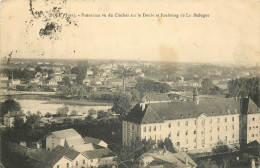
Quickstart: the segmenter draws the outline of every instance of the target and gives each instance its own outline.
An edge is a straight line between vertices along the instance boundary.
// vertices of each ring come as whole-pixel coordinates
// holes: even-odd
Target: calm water
[[[36,111],[40,111],[42,115],[46,114],[48,112],[51,114],[55,114],[58,108],[63,107],[63,104],[45,104],[46,101],[38,100],[15,100],[19,102],[25,114],[26,114],[29,110],[32,114],[38,112]],[[73,110],[77,111],[79,115],[80,114],[86,113],[87,114],[89,109],[93,109],[97,111],[98,110],[102,110],[107,111],[107,110],[112,108],[112,106],[85,106],[71,105],[67,105],[69,108],[69,112],[71,112]]]

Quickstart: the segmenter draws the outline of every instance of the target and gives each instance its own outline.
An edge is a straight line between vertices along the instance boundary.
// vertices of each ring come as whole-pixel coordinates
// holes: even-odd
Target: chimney
[[[189,164],[187,156],[185,159],[185,165],[188,166]]]

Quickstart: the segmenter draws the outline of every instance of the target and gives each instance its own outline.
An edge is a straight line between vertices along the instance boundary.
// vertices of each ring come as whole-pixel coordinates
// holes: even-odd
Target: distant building
[[[86,71],[86,76],[93,76],[94,74],[92,70],[88,69]]]
[[[153,149],[141,155],[135,162],[136,166],[140,168],[166,168],[170,167],[179,168],[196,168],[197,166],[197,164],[190,158],[188,154],[184,152],[172,153],[168,151],[165,149],[160,149],[156,148],[158,149]]]
[[[57,86],[58,84],[56,80],[54,79],[56,78],[53,78],[49,80],[47,85],[50,86]]]
[[[21,113],[12,112],[8,112],[8,113],[4,115],[4,125],[8,127],[12,127],[14,126],[14,122],[16,117],[20,117],[22,118],[24,122],[26,122],[26,118],[27,119],[25,114]]]

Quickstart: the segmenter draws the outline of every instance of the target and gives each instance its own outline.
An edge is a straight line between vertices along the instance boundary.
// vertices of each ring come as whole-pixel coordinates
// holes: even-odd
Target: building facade
[[[220,141],[227,145],[238,144],[244,141],[246,143],[256,140],[259,141],[260,122],[260,118],[259,108],[253,101],[248,99],[248,101],[236,100],[232,98],[227,99],[199,100],[198,96],[195,95],[193,101],[179,101],[160,103],[153,103],[149,104],[141,103],[136,105],[127,116],[123,122],[123,133],[122,142],[124,146],[130,145],[138,136],[141,139],[150,139],[157,142],[166,138],[170,138],[172,141],[175,148],[179,151],[183,151],[197,149],[203,149],[215,147]],[[250,114],[246,111],[250,110]]]

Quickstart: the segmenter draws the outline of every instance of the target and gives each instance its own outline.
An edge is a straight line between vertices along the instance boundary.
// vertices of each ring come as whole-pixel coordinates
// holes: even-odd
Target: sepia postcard
[[[260,0],[234,0],[228,1],[206,0],[179,0],[175,1],[163,0],[124,1],[114,0],[109,1],[101,0],[0,0],[0,168],[260,168],[260,92],[259,88],[260,66]]]

